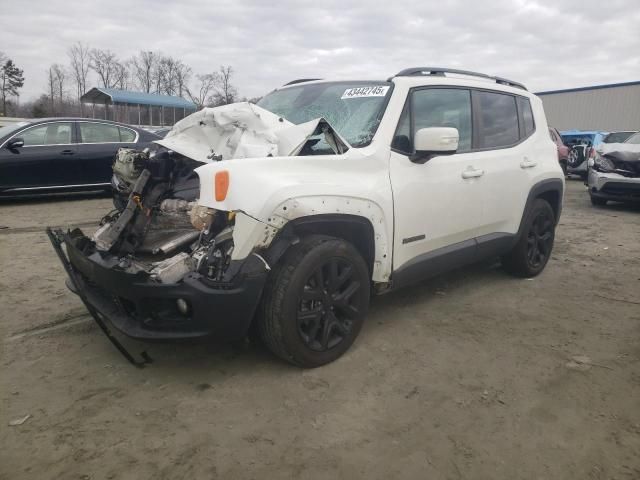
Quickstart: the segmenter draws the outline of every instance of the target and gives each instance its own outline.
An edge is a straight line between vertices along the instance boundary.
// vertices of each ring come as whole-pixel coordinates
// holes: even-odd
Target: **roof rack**
[[[429,75],[438,76],[444,76],[445,73],[473,76],[494,81],[499,84],[519,88],[526,91],[527,89],[523,84],[513,81],[504,78],[471,71],[447,68],[433,67],[414,67],[412,68],[404,69],[392,77],[389,78],[388,81],[395,77],[403,76]]]
[[[295,84],[313,81],[320,80],[322,80],[318,78],[305,78],[301,79],[296,79],[289,82],[282,86],[294,85]]]

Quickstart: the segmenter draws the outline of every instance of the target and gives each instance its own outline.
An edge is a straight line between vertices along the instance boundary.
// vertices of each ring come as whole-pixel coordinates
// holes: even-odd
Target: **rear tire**
[[[310,368],[321,366],[337,359],[352,345],[361,328],[368,308],[370,292],[370,277],[367,265],[357,250],[349,243],[341,239],[325,236],[313,235],[302,239],[297,245],[293,245],[271,272],[263,297],[257,329],[263,342],[278,357],[295,365]]]
[[[523,231],[520,238],[511,252],[502,257],[502,264],[505,270],[513,275],[524,278],[537,276],[545,267],[551,255],[555,234],[555,215],[549,203],[543,199],[536,199],[526,217]]]
[[[602,198],[596,197],[592,195],[590,195],[590,199],[593,206],[606,206],[607,202],[607,200]]]

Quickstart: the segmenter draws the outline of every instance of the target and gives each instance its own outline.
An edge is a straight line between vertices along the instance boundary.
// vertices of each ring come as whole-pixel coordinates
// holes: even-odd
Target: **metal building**
[[[542,100],[549,125],[561,130],[595,130],[599,131],[640,130],[640,81],[561,90],[540,92],[536,93]]]
[[[91,114],[93,118],[101,118],[133,124],[152,126],[159,126],[172,125],[197,109],[195,104],[180,97],[99,87],[95,87],[82,95],[81,102],[91,104]]]

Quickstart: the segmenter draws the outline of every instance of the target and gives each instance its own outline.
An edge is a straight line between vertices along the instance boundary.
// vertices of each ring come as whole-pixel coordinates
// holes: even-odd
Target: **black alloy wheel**
[[[534,219],[529,230],[527,237],[527,259],[530,265],[533,269],[537,269],[547,261],[552,249],[553,240],[554,220],[547,210],[541,210]]]
[[[321,352],[332,348],[341,343],[350,334],[354,320],[360,316],[358,305],[354,300],[357,296],[359,290],[363,287],[353,274],[353,266],[343,258],[331,258],[318,267],[309,277],[300,293],[297,320],[298,331],[303,341],[310,349]]]
[[[502,264],[506,271],[516,276],[526,278],[533,277],[542,272],[551,256],[555,235],[555,228],[556,224],[555,213],[549,202],[539,197],[533,203],[526,213],[518,240],[511,251],[501,257]]]
[[[295,365],[308,368],[318,367],[336,360],[348,350],[355,340],[363,324],[369,304],[371,275],[369,267],[357,249],[346,240],[322,235],[308,235],[291,247],[273,268],[266,283],[257,322],[257,329],[263,343],[277,356]]]

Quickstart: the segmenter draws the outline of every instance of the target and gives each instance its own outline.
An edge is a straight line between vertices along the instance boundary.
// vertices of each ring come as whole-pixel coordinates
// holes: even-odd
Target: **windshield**
[[[371,142],[383,114],[387,99],[391,91],[391,82],[328,82],[326,83],[307,84],[274,91],[262,98],[257,105],[278,115],[295,124],[301,124],[322,117],[353,147],[362,147]]]
[[[634,132],[614,132],[605,136],[604,140],[603,138],[603,143],[622,143],[626,141],[633,133]]]
[[[624,143],[633,144],[640,144],[640,132],[634,134],[625,141]]]

